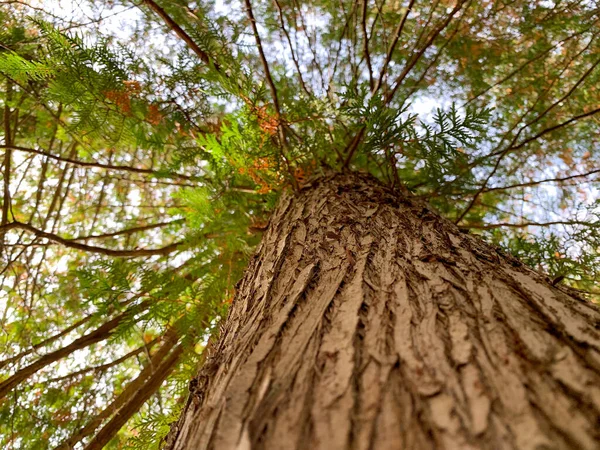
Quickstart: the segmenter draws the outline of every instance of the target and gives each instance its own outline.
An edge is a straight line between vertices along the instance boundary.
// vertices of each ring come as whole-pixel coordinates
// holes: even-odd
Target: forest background
[[[2,172],[0,331],[0,447],[7,448],[83,447],[100,430],[110,430],[109,448],[148,448],[164,437],[183,406],[209,336],[217,332],[239,280],[282,191],[299,191],[311,177],[334,171],[367,171],[384,183],[427,201],[443,216],[545,274],[550,283],[597,302],[599,255],[598,135],[600,42],[599,11],[592,1],[410,1],[300,2],[295,0],[199,2],[145,0],[141,2],[0,2],[0,84]]]

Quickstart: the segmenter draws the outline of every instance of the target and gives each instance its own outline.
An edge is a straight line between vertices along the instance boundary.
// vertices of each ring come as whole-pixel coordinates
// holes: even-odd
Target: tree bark
[[[190,385],[191,395],[178,423],[173,426],[164,447],[171,449],[243,449],[600,449],[600,310],[478,238],[460,232],[458,228],[423,204],[384,187],[367,176],[353,174],[324,177],[294,196],[284,194],[238,289],[228,317],[197,378]]]

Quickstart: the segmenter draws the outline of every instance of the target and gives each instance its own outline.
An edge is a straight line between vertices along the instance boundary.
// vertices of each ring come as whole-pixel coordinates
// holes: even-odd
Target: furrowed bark
[[[340,175],[319,180],[295,196],[285,194],[273,215],[269,227],[241,282],[222,332],[192,384],[190,398],[178,423],[172,428],[164,449],[490,449],[599,449],[600,445],[600,313],[597,307],[551,284],[545,277],[477,238],[460,232],[456,226],[432,212],[426,205],[385,188],[372,179],[361,175]]]

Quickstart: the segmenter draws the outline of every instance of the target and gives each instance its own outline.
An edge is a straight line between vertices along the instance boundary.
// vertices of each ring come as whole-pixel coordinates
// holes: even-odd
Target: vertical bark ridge
[[[597,449],[600,445],[600,336],[597,328],[600,318],[599,309],[550,284],[543,276],[474,237],[460,233],[454,225],[431,212],[427,206],[390,191],[366,176],[351,174],[321,179],[295,196],[284,195],[238,289],[227,321],[199,376],[181,420],[173,427],[165,446],[171,449],[338,449],[342,450],[417,449]]]

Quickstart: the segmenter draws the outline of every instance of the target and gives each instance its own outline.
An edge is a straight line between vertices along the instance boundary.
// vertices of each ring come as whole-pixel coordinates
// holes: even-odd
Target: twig
[[[0,225],[4,225],[8,223],[8,219],[10,207],[10,181],[11,161],[12,137],[10,120],[11,114],[10,107],[10,103],[12,95],[12,83],[10,79],[7,79],[6,96],[4,112],[4,137],[5,145],[2,147],[5,148],[3,166],[4,166],[3,175],[3,190],[2,213],[0,221]],[[4,241],[4,231],[0,235],[0,248],[3,247]]]
[[[298,60],[293,47],[289,33],[285,25],[283,13],[281,6],[278,0],[273,0],[278,10],[279,19],[281,28],[285,35],[289,46],[290,47],[291,57],[295,65],[300,83],[304,91],[310,96],[311,94],[306,85],[302,76]]]
[[[56,161],[68,163],[82,167],[87,167],[98,168],[108,170],[124,171],[134,173],[152,175],[158,178],[162,177],[174,179],[181,179],[195,181],[197,177],[174,173],[163,173],[148,169],[145,169],[127,166],[107,164],[96,162],[89,162],[78,160],[68,157],[63,157],[48,153],[42,150],[19,146],[4,144],[0,144],[0,148],[8,148],[29,153],[40,155]]]
[[[257,47],[266,77],[267,83],[269,86],[273,100],[278,120],[280,120],[281,114],[277,91],[272,77],[266,57],[264,53],[259,33],[256,24],[256,20],[253,14],[252,8],[250,0],[244,0],[247,14],[251,24]]]
[[[549,182],[561,182],[571,180],[573,179],[586,177],[598,173],[600,173],[600,169],[595,169],[588,172],[564,177],[559,177],[533,181],[515,184],[514,185],[494,187],[485,189],[484,192],[488,192],[500,190],[507,190],[522,187],[527,187]]]
[[[79,243],[72,239],[63,238],[55,234],[44,231],[36,228],[31,225],[15,221],[7,224],[0,226],[0,231],[4,233],[13,229],[22,229],[32,233],[38,237],[47,239],[69,248],[77,249],[82,251],[116,257],[132,257],[153,256],[157,255],[164,256],[177,250],[179,246],[184,243],[180,241],[161,248],[151,249],[116,250]]]
[[[461,225],[462,228],[479,229],[492,229],[502,227],[520,228],[524,228],[529,226],[533,226],[542,227],[554,225],[584,225],[594,227],[600,226],[600,223],[587,222],[583,221],[574,220],[572,221],[563,221],[537,222],[509,223],[483,224],[469,224]]]
[[[374,80],[370,54],[369,47],[369,37],[367,33],[366,23],[367,13],[367,0],[363,0],[363,3],[361,22],[364,41],[363,49],[366,62],[369,74],[369,85],[372,92],[374,88]]]
[[[164,21],[188,46],[205,64],[210,64],[210,58],[208,54],[198,46],[188,34],[167,14],[163,8],[162,8],[152,0],[141,0],[145,4],[164,20]],[[220,69],[219,65],[213,61],[213,66],[218,72]]]
[[[392,57],[394,50],[401,35],[408,16],[411,11],[414,4],[416,0],[411,0],[403,16],[396,29],[392,42],[389,47],[386,56],[386,58],[382,67],[380,75],[375,86],[372,90],[373,95],[378,92],[380,88],[386,73],[387,69]]]
[[[460,0],[457,4],[446,18],[430,35],[426,43],[410,60],[395,81],[390,92],[386,95],[385,102],[386,104],[390,102],[403,81],[425,52],[432,44],[437,37],[448,25],[454,16],[462,7],[467,0]]]
[[[490,180],[495,174],[500,166],[500,164],[504,157],[510,152],[520,149],[530,142],[535,140],[546,134],[561,128],[580,119],[591,116],[599,112],[600,112],[600,107],[593,110],[574,117],[566,121],[543,130],[531,137],[525,140],[516,146],[508,147],[499,153],[499,156],[492,170],[480,188],[475,194],[467,207],[458,217],[455,221],[456,225],[461,221],[474,205],[479,196],[484,192]]]
[[[171,225],[185,222],[185,219],[178,219],[171,221],[167,222],[163,222],[142,226],[134,227],[127,229],[114,232],[95,235],[82,236],[78,237],[72,239],[72,241],[77,241],[93,239],[103,239],[116,236],[125,235],[129,235],[137,232],[144,231],[152,229],[159,228]]]

